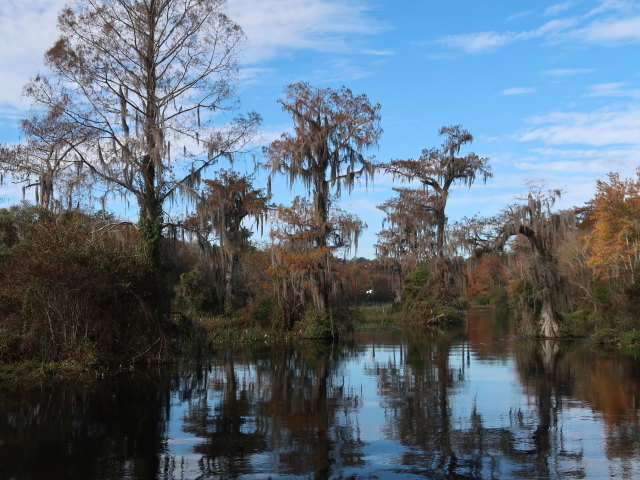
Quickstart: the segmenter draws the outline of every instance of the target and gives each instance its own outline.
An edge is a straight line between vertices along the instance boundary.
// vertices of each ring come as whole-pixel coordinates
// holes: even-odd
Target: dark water
[[[469,313],[468,325],[456,330],[367,331],[358,333],[351,344],[331,347],[305,344],[290,348],[256,349],[213,357],[206,364],[166,368],[133,373],[86,388],[56,386],[27,391],[0,389],[0,479],[78,479],[335,478],[640,478],[640,371],[636,357],[597,354],[586,342],[523,341],[515,338],[513,326],[507,321],[479,311]]]

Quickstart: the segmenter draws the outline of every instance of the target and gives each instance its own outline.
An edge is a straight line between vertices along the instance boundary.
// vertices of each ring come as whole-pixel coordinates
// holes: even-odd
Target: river
[[[353,478],[640,478],[640,366],[636,357],[599,353],[586,340],[562,341],[518,339],[512,320],[491,311],[471,310],[465,324],[454,329],[361,330],[346,344],[322,346],[309,342],[287,347],[257,347],[218,354],[204,361],[139,370],[86,385],[50,385],[28,389],[0,386],[0,479],[69,479]]]

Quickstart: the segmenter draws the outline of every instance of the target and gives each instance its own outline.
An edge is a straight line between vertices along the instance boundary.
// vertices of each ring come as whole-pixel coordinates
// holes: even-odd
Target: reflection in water
[[[358,333],[351,345],[329,346],[302,344],[295,347],[220,354],[205,364],[150,371],[100,383],[88,389],[58,386],[26,391],[0,390],[0,478],[190,479],[286,476],[304,478],[629,478],[640,476],[639,372],[634,358],[598,355],[587,343],[517,339],[513,324],[488,312],[472,311],[464,328],[450,330],[368,331]]]

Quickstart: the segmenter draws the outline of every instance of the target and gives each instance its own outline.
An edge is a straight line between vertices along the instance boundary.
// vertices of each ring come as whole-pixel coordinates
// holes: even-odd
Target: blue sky
[[[629,177],[640,163],[640,67],[636,66],[640,50],[640,2],[624,0],[580,0],[561,2],[534,0],[503,1],[491,0],[228,0],[228,12],[244,29],[248,39],[244,47],[238,91],[242,110],[257,110],[265,120],[258,143],[268,143],[291,125],[276,103],[286,84],[304,80],[315,86],[337,88],[344,85],[382,105],[383,135],[378,149],[372,152],[380,162],[418,156],[423,148],[440,145],[436,132],[442,125],[463,124],[475,137],[471,150],[490,159],[495,176],[487,184],[454,190],[447,210],[451,221],[465,215],[494,213],[527,190],[527,182],[542,182],[567,190],[559,206],[579,205],[593,196],[595,181],[613,170]],[[21,86],[42,67],[42,54],[56,38],[56,13],[65,2],[57,0],[3,0],[0,4],[0,142],[13,142],[19,138],[15,125],[28,106],[20,96]],[[372,189],[361,187],[339,201],[342,207],[357,214],[370,226],[361,241],[358,254],[372,258],[376,232],[381,228],[382,213],[374,208],[392,195],[392,179],[379,174]],[[18,189],[7,185],[0,187],[0,196],[6,204],[18,198]],[[284,182],[278,182],[275,201],[287,203],[291,198]],[[262,173],[257,184],[265,184]],[[300,186],[294,193],[305,194]]]

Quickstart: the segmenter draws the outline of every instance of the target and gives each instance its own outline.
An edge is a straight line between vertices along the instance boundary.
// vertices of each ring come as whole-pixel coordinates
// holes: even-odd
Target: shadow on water
[[[407,331],[360,331],[349,344],[322,346],[308,342],[291,347],[253,349],[214,356],[204,365],[185,365],[133,373],[83,389],[66,386],[50,386],[35,390],[0,390],[0,478],[135,479],[268,478],[272,475],[299,478],[601,478],[605,477],[632,478],[640,476],[640,427],[638,416],[640,373],[636,358],[598,354],[584,341],[519,340],[513,320],[490,311],[470,311],[467,324],[455,329],[413,328]]]

